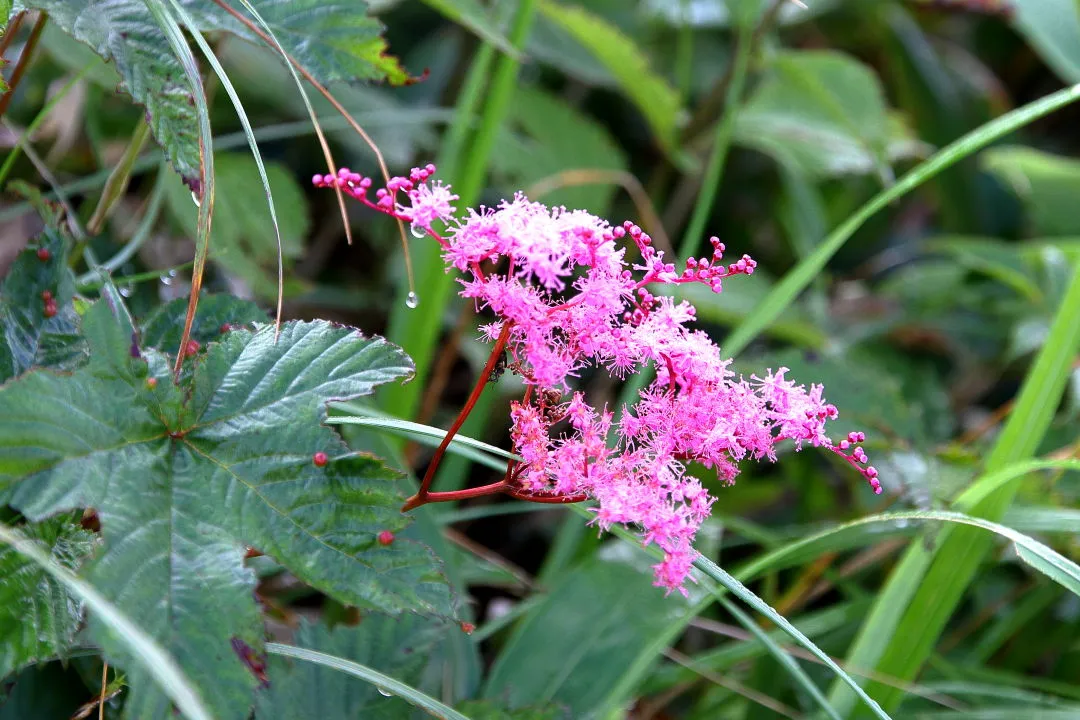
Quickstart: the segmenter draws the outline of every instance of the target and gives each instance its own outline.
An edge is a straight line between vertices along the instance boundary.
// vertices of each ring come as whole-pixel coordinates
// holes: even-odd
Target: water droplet
[[[173,277],[169,274],[166,273],[159,276],[159,279],[162,285],[167,286],[172,285],[173,281]]]
[[[167,273],[170,278],[174,278],[178,275],[178,271],[174,268],[170,268]]]
[[[423,238],[427,235],[427,231],[424,227],[417,223],[413,222],[410,226],[410,230],[412,235],[417,239]]]
[[[410,291],[407,295],[405,303],[408,308],[414,309],[418,306],[419,302],[419,298],[415,292]]]
[[[197,194],[193,191],[192,190],[191,195],[192,199],[196,207],[201,207],[201,202]]]
[[[389,692],[380,687],[377,687],[378,693],[385,697],[392,697],[392,693]]]
[[[119,287],[119,292],[122,297],[126,298],[131,297],[133,290],[132,285],[123,285]]]

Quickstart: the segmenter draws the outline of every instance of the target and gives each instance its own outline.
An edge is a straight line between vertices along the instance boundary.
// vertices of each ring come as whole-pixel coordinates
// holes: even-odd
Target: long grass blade
[[[189,302],[174,370],[179,375],[191,333],[210,247],[210,235],[215,194],[214,187],[215,178],[212,145],[212,135],[206,95],[197,63],[179,25],[167,7],[159,0],[143,0],[162,30],[182,66],[190,87],[199,126],[199,146],[201,177],[200,187],[193,191],[193,198],[197,198],[199,209],[197,227],[196,248]]]
[[[280,331],[282,313],[284,286],[283,245],[276,208],[268,178],[255,135],[243,104],[228,75],[191,17],[177,0],[169,0],[173,10],[187,29],[216,74],[235,109],[257,168],[269,208],[271,221],[274,229],[277,248],[277,297],[275,326]]]
[[[912,680],[929,658],[937,640],[991,547],[991,538],[971,528],[955,528],[942,533],[930,549],[922,542],[912,543],[875,602],[874,608],[861,629],[847,659],[850,665],[865,668],[875,667],[878,671],[905,681]],[[1045,342],[1025,378],[1013,410],[985,464],[986,473],[995,473],[1032,456],[1047,432],[1068,381],[1074,359],[1080,348],[1080,263],[1074,267],[1071,280]],[[976,502],[969,497],[956,503],[970,514],[991,521],[1001,520],[1018,490],[1018,479],[1002,483],[989,492],[982,491]],[[897,690],[874,684],[873,688],[887,708],[895,706],[902,697]],[[829,698],[838,706],[850,700],[843,688],[834,687]],[[903,643],[893,643],[894,637],[904,637]]]
[[[265,648],[268,653],[309,662],[337,670],[369,682],[382,692],[394,695],[438,718],[449,720],[469,720],[469,718],[435,699],[404,683],[364,665],[345,659],[308,649],[276,643],[266,643]]]
[[[1008,113],[982,126],[949,145],[906,174],[895,184],[876,195],[854,213],[793,269],[773,289],[753,314],[747,317],[724,342],[724,350],[731,357],[743,350],[806,289],[830,259],[867,220],[879,211],[961,160],[1011,132],[1080,99],[1080,83],[1054,93]]]
[[[0,540],[39,566],[85,603],[86,607],[115,632],[118,640],[123,643],[145,668],[185,717],[195,720],[211,720],[211,716],[204,706],[196,689],[186,677],[173,658],[153,639],[93,587],[50,558],[35,543],[7,525],[0,524]]]

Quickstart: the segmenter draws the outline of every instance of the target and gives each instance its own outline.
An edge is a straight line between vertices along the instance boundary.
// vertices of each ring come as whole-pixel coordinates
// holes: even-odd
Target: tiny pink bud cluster
[[[697,554],[692,543],[714,500],[686,467],[692,461],[713,469],[724,484],[733,483],[745,458],[775,460],[777,444],[790,440],[797,450],[807,445],[828,448],[858,469],[878,493],[882,489],[861,445],[863,433],[852,433],[837,446],[826,435],[825,424],[839,415],[836,407],[824,401],[822,385],[805,387],[786,378],[786,367],[747,379],[735,374],[707,333],[689,328],[697,314],[692,304],[650,290],[654,287],[697,283],[719,293],[725,277],[753,274],[757,263],[748,256],[726,264],[724,243],[711,237],[712,257],[690,258],[681,272],[665,259],[646,232],[629,221],[615,227],[586,211],[547,207],[520,194],[494,208],[470,209],[464,219],[455,219],[450,187],[430,181],[435,169],[430,165],[393,179],[369,198],[372,181],[346,169],[313,180],[317,186],[338,187],[369,207],[409,222],[439,243],[448,266],[463,272],[461,295],[494,314],[497,321],[481,329],[490,340],[505,335],[513,361],[509,367],[521,376],[529,390],[511,409],[513,450],[523,459],[508,474],[516,497],[544,499],[590,497],[597,501],[595,521],[603,530],[616,523],[641,526],[646,543],[656,543],[666,555],[654,568],[657,585],[682,592]],[[608,408],[595,408],[569,386],[575,376],[587,368],[603,368],[617,378],[647,366],[655,367],[656,378],[630,407],[620,408],[619,421]],[[626,260],[628,244],[636,248],[638,259]]]

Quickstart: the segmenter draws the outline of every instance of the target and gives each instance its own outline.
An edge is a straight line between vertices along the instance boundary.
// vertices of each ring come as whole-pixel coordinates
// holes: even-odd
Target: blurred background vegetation
[[[1026,403],[1026,427],[1004,434],[1021,385],[1047,340],[1080,326],[1080,308],[1066,303],[1080,250],[1080,106],[1067,106],[967,157],[870,217],[828,260],[803,293],[763,330],[736,337],[736,366],[746,374],[785,365],[800,382],[821,382],[841,414],[834,433],[863,430],[886,493],[875,497],[846,466],[824,452],[786,453],[776,465],[747,465],[735,488],[722,488],[701,468],[718,501],[700,549],[740,578],[853,673],[894,717],[1080,718],[1080,598],[1022,563],[1010,546],[971,536],[905,520],[853,526],[752,570],[767,553],[842,522],[889,510],[973,509],[956,499],[1004,460],[1077,457],[1080,374],[1074,344],[1063,338],[1066,390]],[[330,89],[374,139],[393,173],[433,161],[469,204],[492,204],[520,189],[536,200],[637,222],[679,257],[704,252],[709,234],[760,261],[757,274],[728,282],[722,295],[691,293],[702,325],[720,342],[755,313],[780,281],[862,205],[943,146],[1009,111],[1080,80],[1080,4],[1073,0],[807,0],[807,5],[752,0],[380,1],[367,3],[385,27],[390,51],[417,81],[403,86],[337,83]],[[441,554],[478,630],[431,638],[425,664],[393,658],[394,633],[421,633],[413,619],[385,629],[387,648],[315,626],[300,631],[308,641],[387,667],[474,717],[524,717],[755,718],[812,716],[820,706],[774,651],[790,641],[774,627],[695,594],[685,601],[650,588],[649,559],[601,537],[563,509],[485,500],[460,507],[425,507],[414,531]],[[381,411],[443,428],[453,421],[489,351],[478,340],[471,306],[458,300],[433,248],[410,238],[420,305],[411,310],[396,225],[353,204],[349,246],[333,194],[309,188],[308,177],[327,170],[299,93],[273,52],[226,33],[209,32],[208,39],[239,91],[267,161],[284,244],[286,317],[330,318],[390,337],[417,359],[419,381],[377,396]],[[113,274],[139,317],[189,292],[197,209],[188,190],[146,135],[143,110],[118,93],[116,68],[50,22],[0,128],[7,150],[37,118],[29,143],[88,220],[114,166],[135,157],[131,181],[91,245],[99,258],[117,258]],[[211,72],[206,85],[215,135],[217,186],[209,288],[273,305],[277,249],[258,175],[234,111]],[[1037,538],[1075,560],[1080,553],[1080,474],[1055,470],[1026,474],[979,514]],[[63,717],[75,711],[97,680],[55,664],[9,679],[0,718]],[[301,618],[350,625],[352,616],[267,566],[260,592],[287,637]],[[322,98],[312,98],[340,164],[377,177],[378,167],[368,147]],[[507,403],[521,390],[506,380],[491,387],[463,433],[508,448]],[[26,202],[7,191],[0,207],[0,269],[41,223]],[[421,474],[431,448],[353,431],[349,439]],[[454,457],[440,470],[439,490],[497,480],[497,471]],[[9,192],[21,180],[50,189],[25,154],[2,172]],[[621,390],[607,378],[584,376],[580,384],[594,397],[616,403]],[[840,717],[869,712],[838,684],[827,699]],[[828,690],[836,675],[796,654],[807,675]],[[361,717],[328,704],[295,717]],[[401,715],[403,708],[375,696],[367,711]],[[326,677],[328,699],[347,679]],[[1029,448],[1000,449],[1020,433]],[[6,57],[27,40],[25,27]]]

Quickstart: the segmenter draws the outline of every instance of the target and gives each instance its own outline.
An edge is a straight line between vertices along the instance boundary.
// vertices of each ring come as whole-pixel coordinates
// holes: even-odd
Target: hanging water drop
[[[171,274],[167,273],[164,273],[159,276],[159,280],[162,285],[167,286],[171,286],[173,282],[173,278]]]
[[[410,226],[411,235],[418,239],[424,238],[427,234],[426,229],[418,223],[414,222]]]
[[[410,309],[414,309],[418,306],[419,302],[419,298],[415,292],[410,291],[407,295],[405,302],[406,306]]]
[[[119,287],[119,292],[122,297],[127,298],[131,297],[133,292],[133,288],[130,284],[126,284]]]
[[[377,687],[379,694],[385,697],[392,697],[392,693],[389,692],[380,687]]]
[[[192,200],[196,207],[201,207],[201,202],[197,194],[193,191],[191,193]]]

